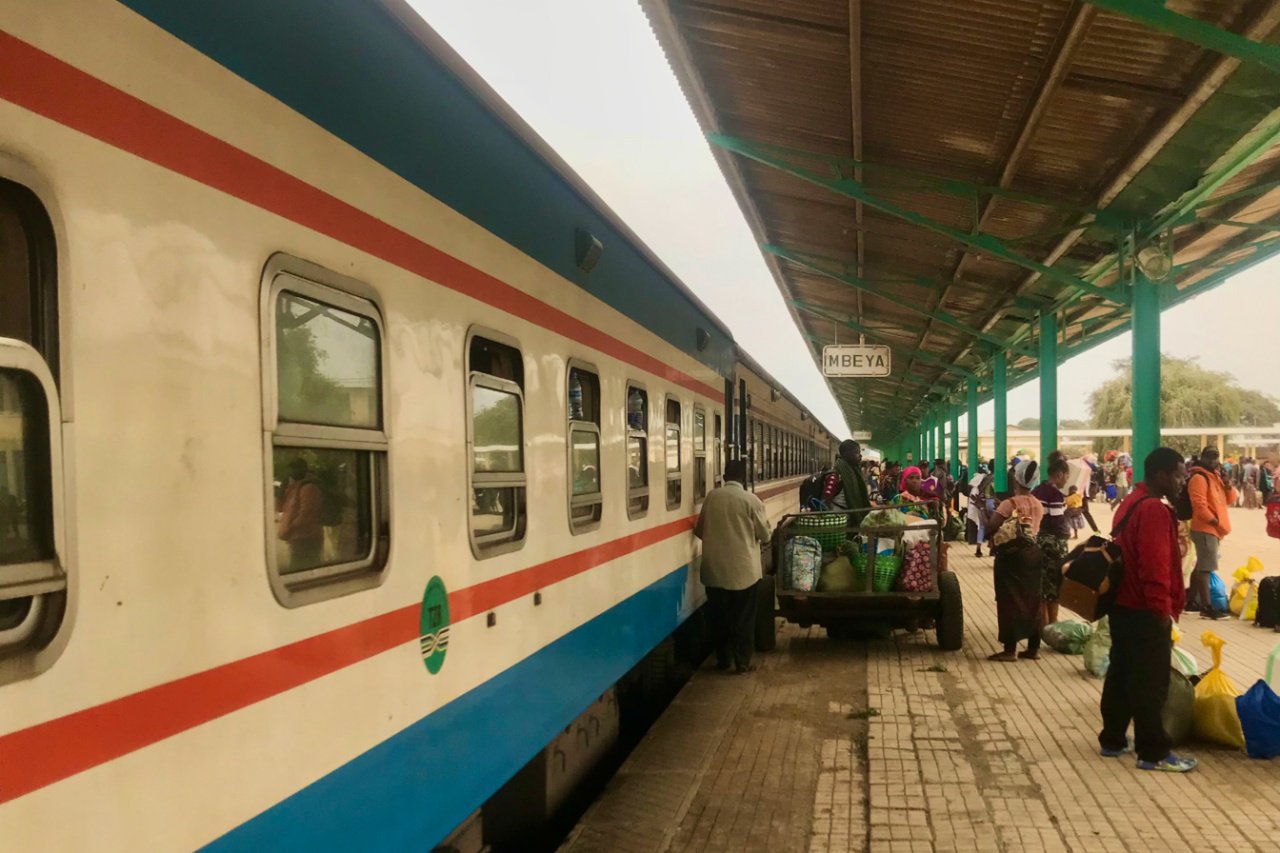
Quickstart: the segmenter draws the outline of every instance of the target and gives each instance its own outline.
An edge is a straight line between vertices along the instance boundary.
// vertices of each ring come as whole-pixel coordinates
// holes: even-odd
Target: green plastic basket
[[[843,515],[811,514],[802,514],[797,516],[794,523],[797,530],[803,531],[805,535],[815,539],[820,543],[825,552],[834,551],[837,546],[847,538],[847,518]]]
[[[902,558],[897,556],[876,556],[875,567],[872,585],[873,591],[877,593],[885,593],[891,591],[901,570]]]
[[[854,570],[854,590],[861,592],[866,589],[866,578],[868,558],[865,552],[859,551],[850,557]]]

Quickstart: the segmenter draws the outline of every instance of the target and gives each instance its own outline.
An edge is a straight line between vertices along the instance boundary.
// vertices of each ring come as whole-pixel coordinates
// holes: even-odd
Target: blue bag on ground
[[[1269,759],[1280,755],[1280,697],[1264,680],[1259,679],[1250,689],[1236,699],[1236,707],[1245,739],[1246,751],[1251,758]]]
[[[1215,572],[1211,572],[1209,577],[1210,587],[1210,596],[1211,606],[1216,610],[1222,613],[1228,612],[1229,606],[1229,600],[1225,583],[1219,575]]]

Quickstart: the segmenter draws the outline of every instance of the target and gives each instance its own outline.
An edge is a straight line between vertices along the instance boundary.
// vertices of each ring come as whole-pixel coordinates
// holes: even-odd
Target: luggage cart
[[[803,628],[821,624],[833,638],[842,638],[867,625],[886,625],[891,628],[915,628],[925,619],[935,620],[938,647],[948,651],[958,651],[963,645],[963,604],[958,578],[953,572],[940,568],[939,560],[944,546],[942,524],[934,518],[914,520],[907,524],[862,527],[859,522],[868,513],[886,507],[877,507],[867,510],[790,514],[782,517],[776,527],[771,546],[774,587],[779,615]],[[866,566],[859,589],[838,591],[788,589],[787,542],[798,536],[813,536],[816,530],[824,536],[874,542],[888,538],[900,543],[904,534],[925,532],[930,546],[931,590],[916,592],[877,588],[876,577],[877,554],[875,546],[866,549]],[[937,513],[938,501],[924,502]]]

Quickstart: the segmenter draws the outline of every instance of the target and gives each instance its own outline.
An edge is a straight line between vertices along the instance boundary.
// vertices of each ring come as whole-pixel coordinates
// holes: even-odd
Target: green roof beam
[[[1164,210],[1151,223],[1145,223],[1141,230],[1142,239],[1149,240],[1183,219],[1188,213],[1192,213],[1204,202],[1212,197],[1214,192],[1270,151],[1280,139],[1280,108],[1270,113],[1221,156],[1206,172],[1197,185]]]
[[[1280,48],[1273,45],[1257,42],[1204,21],[1165,8],[1165,0],[1087,0],[1094,6],[1140,22],[1152,28],[1225,55],[1266,67],[1280,73]]]
[[[1001,349],[1011,347],[1010,342],[997,336],[986,333],[961,321],[947,312],[929,310],[871,285],[862,279],[845,271],[832,269],[823,264],[834,264],[844,267],[841,262],[788,249],[770,244],[764,244],[763,250],[811,271],[816,272],[875,296],[909,311],[927,317],[931,317],[944,324],[952,327]],[[1015,347],[1021,353],[1034,357],[1034,351]]]
[[[858,201],[867,207],[977,249],[994,258],[1022,267],[1056,283],[1081,290],[1117,304],[1123,304],[1127,296],[1116,290],[1101,288],[1062,270],[1045,265],[1013,250],[1001,240],[987,233],[972,233],[951,227],[919,213],[899,206],[873,195],[863,182],[847,177],[830,178],[791,163],[750,142],[720,134],[710,134],[709,138],[718,145],[746,157]]]

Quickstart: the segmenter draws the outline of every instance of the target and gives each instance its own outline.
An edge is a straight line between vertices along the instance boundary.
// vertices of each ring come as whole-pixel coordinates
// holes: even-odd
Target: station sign
[[[886,345],[874,345],[855,344],[851,345],[828,345],[823,348],[822,371],[825,377],[888,377],[891,371],[891,354],[890,347]]]
[[[869,431],[854,431],[851,435],[852,440],[861,442],[866,441],[870,441],[872,438],[872,433]]]

